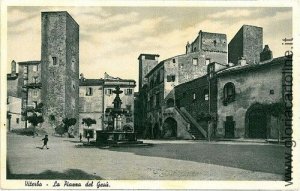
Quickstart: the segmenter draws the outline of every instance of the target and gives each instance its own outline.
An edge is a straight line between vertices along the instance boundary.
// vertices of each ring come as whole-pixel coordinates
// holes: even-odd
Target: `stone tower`
[[[233,38],[228,45],[228,56],[229,62],[231,62],[235,64],[237,64],[239,59],[243,56],[246,60],[247,64],[258,64],[260,61],[260,53],[262,52],[263,48],[263,28],[255,26],[247,25],[243,25]]]
[[[52,126],[60,124],[63,118],[76,118],[77,122],[74,129],[74,133],[77,134],[79,127],[79,115],[78,111],[79,99],[79,79],[78,81],[79,73],[79,26],[76,22],[65,10],[61,12],[42,12],[42,24],[41,28],[42,34],[41,57],[41,67],[42,89],[42,103],[44,103],[44,118],[46,123]]]
[[[139,92],[140,92],[142,87],[147,83],[147,79],[145,77],[151,69],[152,70],[158,63],[158,59],[159,55],[155,54],[140,54],[138,58],[139,62]]]

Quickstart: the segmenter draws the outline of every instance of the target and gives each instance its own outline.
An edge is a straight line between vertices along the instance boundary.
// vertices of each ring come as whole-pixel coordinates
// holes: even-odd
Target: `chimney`
[[[245,58],[244,57],[240,57],[240,59],[238,61],[238,65],[244,66],[247,65],[247,62]]]
[[[260,54],[260,61],[262,62],[268,60],[273,59],[273,54],[268,45],[265,45],[264,49],[263,50]]]
[[[85,81],[84,74],[82,72],[80,75],[80,79],[82,82]]]
[[[11,63],[11,75],[12,77],[16,76],[16,62],[13,60]]]
[[[191,53],[191,46],[189,42],[189,40],[186,45],[186,54]]]

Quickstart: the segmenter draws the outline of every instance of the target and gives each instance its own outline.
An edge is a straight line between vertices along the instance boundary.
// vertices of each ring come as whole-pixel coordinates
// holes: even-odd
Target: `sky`
[[[273,53],[274,57],[283,56],[285,51],[289,49],[282,44],[282,39],[292,37],[292,9],[280,7],[267,7],[263,8],[255,7],[251,8],[245,7],[237,7],[233,8],[227,7],[45,7],[16,6],[12,7],[8,7],[7,19],[8,29],[7,39],[8,49],[7,62],[8,72],[10,72],[10,64],[12,60],[18,61],[40,60],[41,56],[41,11],[68,11],[71,16],[75,19],[80,26],[80,73],[83,73],[86,78],[103,78],[105,72],[112,76],[127,79],[135,79],[138,83],[138,57],[141,53],[160,54],[159,60],[163,60],[173,56],[185,53],[185,46],[187,41],[191,42],[196,38],[199,31],[222,33],[227,35],[227,43],[231,40],[243,24],[253,25],[263,27],[263,40],[264,44],[268,44]]]

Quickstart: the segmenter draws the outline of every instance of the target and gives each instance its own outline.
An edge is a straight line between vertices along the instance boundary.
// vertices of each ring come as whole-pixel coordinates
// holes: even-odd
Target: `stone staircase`
[[[198,123],[189,113],[184,107],[181,107],[180,109],[176,107],[176,111],[180,114],[185,121],[190,124],[189,129],[187,131],[192,135],[190,136],[194,139],[205,139],[207,137],[207,133],[205,129],[201,127]]]

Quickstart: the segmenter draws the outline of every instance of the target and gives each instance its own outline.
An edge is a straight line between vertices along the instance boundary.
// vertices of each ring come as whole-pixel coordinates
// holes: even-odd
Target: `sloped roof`
[[[248,64],[243,66],[239,65],[227,68],[216,73],[217,76],[221,76],[234,73],[238,73],[246,71],[257,70],[274,65],[280,64],[284,64],[288,58],[289,57],[284,56],[282,57],[275,58],[273,59],[268,61],[262,62],[258,64]]]

